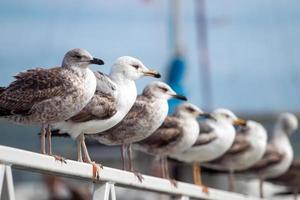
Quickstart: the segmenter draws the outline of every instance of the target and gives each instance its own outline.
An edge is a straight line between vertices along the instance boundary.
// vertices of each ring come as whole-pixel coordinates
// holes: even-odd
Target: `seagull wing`
[[[62,67],[56,67],[58,68],[46,69],[38,68],[29,70],[25,72],[18,73],[15,77],[15,81],[5,88],[1,88],[0,93],[0,115],[4,116],[5,115],[18,114],[25,115],[30,114],[30,110],[36,103],[56,97],[64,95],[65,88],[71,89],[73,85],[71,80],[67,79],[64,74],[66,73],[61,73]]]
[[[228,154],[237,154],[242,153],[246,151],[250,148],[251,148],[251,145],[247,139],[244,135],[241,135],[237,134],[231,147],[226,153],[225,155]]]
[[[122,121],[112,128],[102,133],[101,132],[101,137],[108,137],[108,138],[120,135],[124,132],[128,133],[132,133],[136,132],[135,127],[136,122],[137,124],[137,119],[139,119],[148,118],[145,116],[148,116],[152,111],[149,107],[147,103],[147,99],[143,95],[139,95],[136,100],[133,106],[127,114]]]
[[[97,91],[101,91],[103,93],[108,94],[112,96],[115,96],[117,89],[116,85],[113,82],[107,75],[101,72],[97,71],[98,72],[94,72],[95,76],[97,80]]]
[[[256,170],[260,170],[262,168],[268,167],[272,165],[274,165],[278,163],[283,159],[284,156],[285,155],[279,152],[278,151],[274,145],[270,144],[268,144],[266,151],[262,159],[256,163],[252,168],[251,166],[251,170],[256,171]]]
[[[298,187],[300,183],[300,160],[298,159],[299,160],[294,160],[288,171],[283,174],[280,176],[275,178],[269,179],[266,180],[269,181],[273,183],[281,185],[294,187]]]
[[[109,118],[113,116],[117,111],[116,106],[117,108],[117,103],[116,98],[115,98],[109,94],[106,94],[99,91],[96,91],[95,95],[93,97],[86,107],[79,112],[79,113],[69,119],[70,121],[78,123],[79,122],[85,122],[93,120],[104,120]]]
[[[170,116],[168,116],[163,123],[160,128],[155,131],[152,135],[141,142],[139,142],[139,145],[143,145],[143,143],[149,146],[151,146],[151,148],[163,148],[161,147],[172,145],[172,144],[177,142],[183,135],[183,131],[181,125],[180,127],[181,122],[178,118]]]
[[[222,166],[222,164],[231,158],[233,158],[231,157],[240,153],[242,153],[248,150],[251,146],[249,142],[244,135],[236,135],[235,139],[230,149],[224,154],[220,157],[214,160],[209,162],[207,166],[211,165],[210,164],[214,165],[215,164],[221,166]]]
[[[201,122],[199,123],[200,129],[200,133],[197,139],[197,140],[193,146],[198,146],[208,144],[217,139],[217,134],[215,133],[213,128],[206,123]]]

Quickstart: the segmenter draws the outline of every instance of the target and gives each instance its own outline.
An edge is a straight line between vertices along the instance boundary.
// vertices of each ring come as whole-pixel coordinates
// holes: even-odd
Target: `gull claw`
[[[67,164],[66,159],[63,157],[59,155],[51,155],[54,157],[55,161],[59,161],[59,162]]]
[[[171,185],[177,188],[178,186],[177,181],[174,179],[170,178],[167,180],[169,180]]]
[[[132,171],[132,172],[138,179],[141,183],[143,182],[144,178],[142,174],[140,172],[136,171]]]
[[[93,177],[95,180],[99,180],[100,178],[100,172],[102,168],[103,170],[103,166],[100,164],[98,165],[97,163],[93,162],[89,163],[92,165],[92,171]]]
[[[209,190],[207,186],[203,185],[202,186],[202,192],[206,194],[209,194]]]

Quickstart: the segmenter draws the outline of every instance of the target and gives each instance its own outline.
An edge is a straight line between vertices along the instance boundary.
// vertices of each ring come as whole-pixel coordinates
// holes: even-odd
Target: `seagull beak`
[[[247,124],[245,120],[241,119],[238,119],[234,121],[233,124],[239,126],[246,126],[246,124]]]
[[[161,77],[160,73],[156,72],[158,71],[153,70],[149,70],[144,72],[143,72],[145,76],[151,76],[156,78],[160,78]]]
[[[100,65],[104,65],[104,61],[100,59],[96,58],[92,58],[94,59],[90,60],[90,63],[93,64]]]
[[[171,96],[174,98],[179,99],[185,101],[189,100],[186,98],[188,97],[182,96],[184,95],[175,94]]]
[[[200,113],[199,116],[204,118],[207,119],[216,119],[209,113]]]

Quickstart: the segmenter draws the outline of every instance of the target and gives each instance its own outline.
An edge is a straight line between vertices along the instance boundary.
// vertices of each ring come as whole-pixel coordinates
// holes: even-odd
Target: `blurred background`
[[[107,65],[92,69],[109,73],[110,67],[118,56],[129,55],[141,59],[145,65],[154,68],[162,73],[164,81],[168,82],[176,90],[187,95],[190,101],[208,111],[218,107],[226,107],[232,109],[238,115],[247,119],[253,119],[263,123],[270,133],[278,113],[288,111],[292,112],[299,116],[300,106],[300,55],[300,2],[296,0],[228,0],[224,1],[216,0],[134,0],[130,1],[120,0],[107,1],[95,0],[84,1],[74,0],[53,0],[49,1],[31,0],[24,1],[12,0],[0,0],[0,85],[5,86],[13,80],[13,75],[28,68],[60,65],[65,52],[76,47],[85,48],[95,56],[103,59]],[[38,128],[18,126],[1,121],[0,144],[35,151],[39,150]],[[49,184],[54,182],[51,177],[43,177],[37,174],[14,170],[18,199],[26,199],[27,189],[34,188],[28,194],[35,194],[27,199],[48,199],[42,195],[36,195],[35,184],[42,182]],[[94,159],[102,164],[120,168],[119,147],[109,148],[91,142],[89,148]],[[54,139],[54,150],[69,158],[76,158],[74,141],[66,138]],[[191,180],[189,167],[175,164],[175,176],[180,179]],[[136,152],[136,156],[141,158],[138,164],[144,173],[150,173],[148,167],[150,160]],[[292,141],[296,156],[300,155],[300,133],[293,135]],[[141,92],[144,86],[153,80],[146,78],[138,81],[138,91]],[[142,197],[134,193],[132,199],[144,199],[148,195]],[[208,176],[213,186],[217,187],[214,179]]]

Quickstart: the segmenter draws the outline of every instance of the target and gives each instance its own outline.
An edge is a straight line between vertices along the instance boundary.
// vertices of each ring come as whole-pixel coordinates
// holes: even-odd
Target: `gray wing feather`
[[[75,122],[84,122],[92,120],[102,120],[107,119],[111,117],[116,114],[117,111],[116,106],[117,103],[115,98],[111,95],[102,93],[103,92],[96,91],[95,95],[93,97],[86,107],[77,114],[69,119],[70,121]]]
[[[180,127],[181,121],[175,117],[169,116],[168,116],[163,123],[160,128],[156,130],[153,134],[144,140],[140,142],[139,141],[139,145],[143,145],[144,144],[151,147],[152,148],[163,148],[161,147],[172,145],[172,143],[176,143],[183,135],[182,136],[183,132],[181,125]]]
[[[251,171],[256,171],[266,167],[269,166],[279,163],[283,159],[284,155],[285,154],[280,153],[276,148],[276,147],[271,144],[268,144],[266,151],[262,159],[256,163],[253,167],[250,168]]]
[[[204,145],[209,143],[217,139],[217,135],[214,131],[214,130],[208,123],[202,122],[200,120],[199,125],[200,129],[200,133],[197,139],[197,140],[193,146],[195,146]]]
[[[145,114],[147,117],[151,111],[148,107],[145,99],[146,98],[141,95],[139,95],[136,100],[133,106],[122,121],[112,128],[104,132],[104,133],[108,133],[110,134],[106,134],[100,133],[105,137],[106,135],[108,136],[112,135],[115,133],[120,133],[124,131],[129,132],[132,130],[133,131],[134,126],[137,121],[137,119],[141,118],[145,118]]]
[[[108,94],[112,96],[116,96],[115,95],[117,88],[115,84],[107,75],[101,72],[94,72],[95,76],[97,80],[97,91],[101,91],[103,93]]]
[[[60,72],[65,69],[59,68],[46,69],[38,68],[19,73],[15,77],[16,80],[7,87],[1,89],[0,98],[0,115],[7,114],[29,114],[30,110],[35,104],[64,94],[66,88],[71,89],[73,84],[71,80],[68,79]]]

